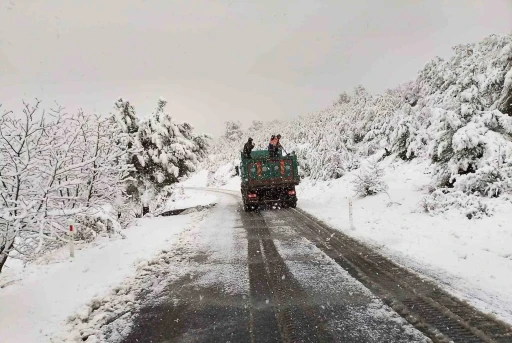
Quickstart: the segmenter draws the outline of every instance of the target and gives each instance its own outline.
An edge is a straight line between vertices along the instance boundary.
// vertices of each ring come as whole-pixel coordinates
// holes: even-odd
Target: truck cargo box
[[[294,154],[282,155],[280,150],[277,157],[270,157],[268,151],[260,150],[258,151],[252,151],[251,160],[242,155],[240,161],[241,191],[245,209],[251,208],[264,203],[272,203],[276,202],[293,207],[296,206],[297,199],[295,191],[295,186],[299,184],[300,180],[298,172],[298,167],[297,158]]]

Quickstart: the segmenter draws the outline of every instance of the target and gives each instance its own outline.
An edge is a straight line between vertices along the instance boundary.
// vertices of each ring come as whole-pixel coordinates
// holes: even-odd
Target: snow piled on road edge
[[[83,306],[74,314],[68,317],[65,330],[51,339],[51,343],[80,342],[95,343],[108,341],[112,343],[121,342],[130,332],[138,311],[142,305],[142,298],[136,296],[144,291],[148,294],[160,292],[168,282],[170,278],[178,278],[188,271],[178,268],[170,268],[176,260],[180,261],[183,257],[180,251],[174,251],[167,247],[160,250],[160,253],[150,260],[142,261],[137,265],[135,275],[125,279],[122,283],[115,287],[105,296],[96,297]],[[198,226],[209,212],[204,211],[191,214],[192,222],[185,230],[181,232],[178,241],[194,228]]]
[[[71,329],[74,333],[70,336],[66,333],[63,338],[52,338],[59,334],[67,320],[83,320],[89,323],[83,327],[85,334],[107,320],[111,320],[113,315],[119,315],[126,311],[132,311],[137,305],[132,296],[133,278],[123,281],[145,266],[147,260],[163,249],[172,247],[179,234],[200,221],[205,212],[196,212],[191,214],[169,217],[144,218],[136,220],[135,224],[123,231],[127,239],[102,237],[89,244],[77,244],[74,261],[69,259],[69,247],[64,247],[44,256],[35,262],[25,265],[19,261],[11,260],[0,277],[0,324],[0,335],[3,343],[26,342],[42,342],[50,340],[54,342],[71,342],[71,337],[77,338],[77,326]],[[204,204],[203,192],[195,192],[187,197],[189,205],[194,205],[190,200],[194,198]],[[209,202],[216,203],[218,199],[210,195]],[[112,303],[108,298],[116,298]]]

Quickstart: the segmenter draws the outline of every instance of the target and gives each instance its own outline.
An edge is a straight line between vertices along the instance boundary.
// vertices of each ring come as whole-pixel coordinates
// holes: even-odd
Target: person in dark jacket
[[[282,149],[280,142],[281,135],[279,133],[276,137],[276,142],[274,146],[274,154],[276,158],[279,154],[279,149]]]
[[[251,138],[249,138],[247,142],[245,144],[243,149],[243,153],[246,158],[251,159],[251,153],[255,145],[254,146],[253,139]]]
[[[272,157],[274,149],[274,145],[273,144],[275,140],[275,135],[272,135],[268,145],[268,148],[269,156]]]

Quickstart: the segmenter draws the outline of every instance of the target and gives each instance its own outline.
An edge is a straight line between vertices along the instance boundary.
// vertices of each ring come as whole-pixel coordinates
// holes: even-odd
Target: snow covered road
[[[512,329],[497,322],[447,294],[435,284],[385,258],[373,249],[326,225],[299,209],[264,210],[246,213],[240,208],[240,192],[227,189],[192,188],[200,185],[188,185],[188,198],[215,198],[219,202],[213,208],[192,214],[161,218],[143,219],[144,227],[127,230],[132,243],[115,243],[118,250],[113,255],[132,253],[144,259],[138,265],[122,263],[117,266],[123,273],[107,273],[114,268],[111,253],[106,256],[92,248],[87,249],[87,265],[103,265],[82,281],[78,275],[68,286],[85,288],[78,299],[71,298],[74,293],[63,293],[65,302],[60,302],[57,294],[49,293],[46,302],[36,301],[32,304],[18,300],[25,286],[27,294],[35,287],[28,286],[30,278],[0,291],[12,309],[20,301],[24,306],[17,310],[20,317],[8,317],[13,328],[0,325],[9,342],[93,342],[218,342],[430,342],[463,342],[512,341]],[[60,281],[44,277],[37,277],[45,291]],[[55,334],[65,318],[69,320],[67,329],[58,338]],[[59,314],[40,320],[44,313],[54,314],[59,309]],[[59,268],[51,267],[49,271],[56,276]],[[30,316],[22,316],[22,311],[30,311]],[[97,296],[87,303],[93,291]],[[145,235],[149,229],[154,230],[151,236]],[[7,297],[9,289],[13,300]]]
[[[169,268],[182,270],[180,276],[169,279],[160,292],[138,295],[145,299],[128,335],[124,337],[123,342],[229,341],[233,342],[320,341],[365,342],[424,342],[428,340],[331,259],[324,254],[290,225],[290,220],[283,211],[264,211],[260,213],[247,213],[240,211],[238,192],[221,191],[220,201],[200,226],[190,231],[176,247],[183,255]]]

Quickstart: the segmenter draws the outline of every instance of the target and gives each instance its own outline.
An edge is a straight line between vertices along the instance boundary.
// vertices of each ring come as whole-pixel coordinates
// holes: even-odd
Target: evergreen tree
[[[164,99],[159,99],[156,111],[150,117],[139,124],[136,140],[141,149],[136,156],[136,167],[143,184],[150,184],[158,190],[177,182],[179,178],[187,175],[196,170],[196,166],[201,159],[205,156],[208,145],[206,135],[194,135],[192,126],[186,123],[182,124],[174,123],[169,113],[164,110],[167,103]]]

